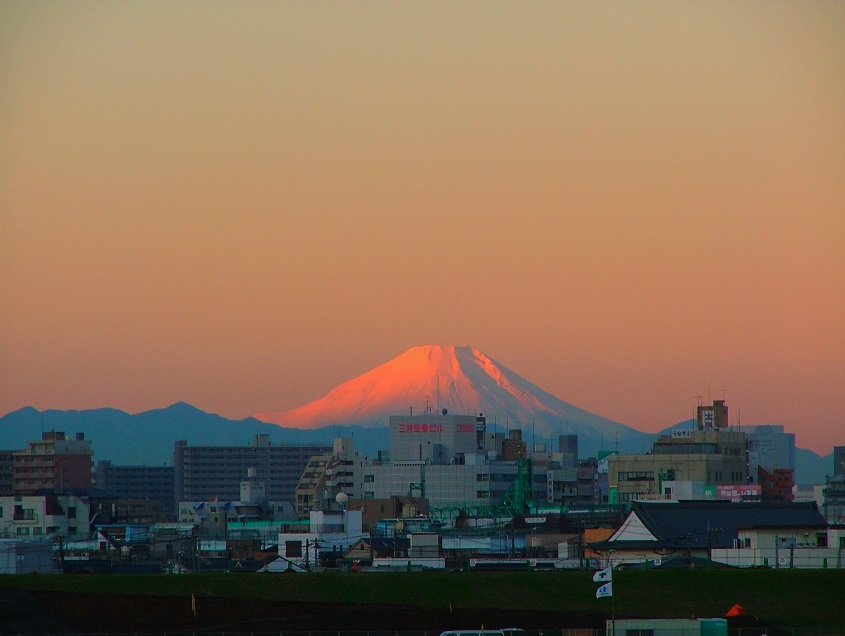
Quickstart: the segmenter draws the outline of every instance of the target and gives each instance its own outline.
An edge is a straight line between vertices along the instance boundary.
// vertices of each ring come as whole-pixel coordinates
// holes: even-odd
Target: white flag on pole
[[[612,582],[603,585],[597,589],[596,594],[596,598],[609,597],[613,597],[612,590]]]
[[[608,582],[612,581],[612,567],[610,566],[595,573],[593,577],[593,582]]]

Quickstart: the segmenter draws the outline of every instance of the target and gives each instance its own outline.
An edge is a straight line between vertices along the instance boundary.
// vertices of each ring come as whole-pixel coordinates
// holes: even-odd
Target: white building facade
[[[88,502],[75,495],[18,495],[12,496],[0,497],[0,538],[27,540],[39,540],[60,537],[71,539],[86,539],[90,533],[89,519],[90,507]]]

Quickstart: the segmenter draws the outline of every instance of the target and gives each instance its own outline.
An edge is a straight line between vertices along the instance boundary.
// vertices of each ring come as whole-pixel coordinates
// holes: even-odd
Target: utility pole
[[[578,537],[578,547],[579,563],[579,567],[582,571],[584,568],[585,561],[584,542],[584,528],[582,524],[579,528]]]

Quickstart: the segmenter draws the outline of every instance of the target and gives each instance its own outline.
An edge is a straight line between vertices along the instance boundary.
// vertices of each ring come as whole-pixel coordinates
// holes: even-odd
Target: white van
[[[493,630],[463,630],[445,631],[440,634],[440,636],[517,636],[518,633],[524,631],[519,628],[503,628],[505,629]]]

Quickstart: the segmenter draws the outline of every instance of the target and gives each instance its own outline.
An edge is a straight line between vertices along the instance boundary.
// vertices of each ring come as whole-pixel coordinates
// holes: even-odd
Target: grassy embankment
[[[209,597],[405,605],[421,607],[466,607],[556,611],[602,616],[610,615],[610,599],[595,599],[596,585],[588,572],[460,573],[446,572],[400,573],[229,574],[104,576],[90,575],[12,575],[0,577],[0,588],[78,592],[98,594],[167,595]],[[622,571],[614,573],[616,617],[722,617],[735,602],[741,604],[749,614],[778,627],[835,626],[845,624],[845,570],[666,570],[662,571]]]

